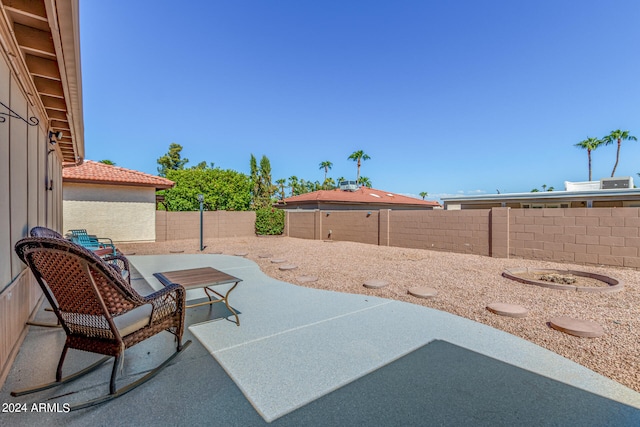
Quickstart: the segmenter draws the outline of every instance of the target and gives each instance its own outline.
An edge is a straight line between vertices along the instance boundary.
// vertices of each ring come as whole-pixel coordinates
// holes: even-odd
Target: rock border
[[[572,270],[542,269],[535,269],[525,268],[523,269],[515,269],[505,270],[502,274],[503,277],[522,283],[526,284],[539,286],[553,289],[566,290],[572,290],[580,292],[601,293],[609,293],[621,291],[624,287],[622,282],[612,277],[604,275],[582,271]],[[561,284],[537,280],[527,279],[518,275],[524,273],[546,273],[569,274],[576,276],[589,278],[601,281],[609,285],[606,287],[590,287]]]

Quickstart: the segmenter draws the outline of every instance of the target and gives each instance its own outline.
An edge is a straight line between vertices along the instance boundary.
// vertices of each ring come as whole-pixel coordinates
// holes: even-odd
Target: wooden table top
[[[172,283],[176,283],[182,285],[185,289],[196,288],[232,283],[236,283],[243,280],[235,277],[211,267],[193,268],[192,269],[180,270],[158,273],[154,273],[155,277],[166,286]]]

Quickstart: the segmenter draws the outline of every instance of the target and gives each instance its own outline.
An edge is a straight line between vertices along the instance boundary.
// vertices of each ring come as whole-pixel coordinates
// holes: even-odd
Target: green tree
[[[619,158],[621,146],[621,141],[637,141],[636,137],[629,134],[629,131],[625,130],[626,131],[618,130],[611,131],[611,133],[603,138],[602,140],[605,145],[609,145],[617,142],[616,162],[615,163],[612,172],[611,177],[613,177],[619,162]]]
[[[183,170],[187,162],[188,164],[188,159],[182,158],[180,153],[183,148],[181,145],[175,143],[171,143],[169,147],[169,152],[157,159],[157,163],[161,166],[158,169],[159,176],[166,177],[169,170]]]
[[[588,156],[588,180],[591,181],[592,179],[592,159],[591,155],[592,151],[599,147],[603,142],[603,141],[597,138],[590,137],[574,145],[579,148],[586,149]]]
[[[277,184],[280,191],[280,197],[283,202],[286,196],[285,194],[285,190],[286,180],[282,178],[276,181],[276,185]]]
[[[425,200],[425,197],[428,196],[428,192],[422,191],[424,192],[420,192],[419,194],[422,198],[422,200]]]
[[[357,175],[356,182],[360,184],[360,169],[362,161],[364,161],[370,159],[370,156],[366,154],[363,150],[360,150],[353,152],[347,159],[352,160],[357,163]]]
[[[319,164],[319,169],[324,169],[324,183],[327,179],[327,176],[328,172],[332,167],[333,166],[332,162],[328,161],[324,161]]]
[[[251,153],[250,160],[250,172],[251,190],[253,203],[254,205],[260,191],[259,172],[257,161],[256,157]]]
[[[99,163],[105,164],[107,165],[116,166],[116,163],[110,160],[106,159],[104,160],[100,160]]]
[[[359,183],[363,186],[370,188],[372,187],[372,185],[370,179],[367,177],[361,176],[359,179]]]
[[[330,190],[336,188],[336,184],[333,178],[329,177],[327,178],[326,178],[322,185],[322,188],[326,190]]]
[[[165,190],[165,203],[168,211],[193,211],[199,209],[198,194],[203,194],[206,208],[210,210],[244,211],[249,209],[251,200],[250,180],[247,175],[232,170],[212,169],[192,169],[171,170],[167,171],[167,178],[175,182],[175,187]]]
[[[298,191],[299,183],[298,177],[294,175],[288,178],[289,185],[291,192],[290,196],[292,196],[300,194]]]

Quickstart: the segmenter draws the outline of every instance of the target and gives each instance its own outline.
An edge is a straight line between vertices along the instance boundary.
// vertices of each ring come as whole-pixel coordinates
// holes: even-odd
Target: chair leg
[[[97,369],[104,363],[112,357],[110,356],[106,356],[93,364],[82,370],[54,382],[49,383],[25,389],[13,391],[10,394],[15,397],[33,393],[52,388],[71,382]]]
[[[56,374],[56,382],[60,382],[62,378],[62,368],[66,354],[68,350],[68,346],[69,345],[65,344],[57,367]]]
[[[121,363],[121,361],[123,357],[123,353],[120,353],[119,355],[115,357],[112,373],[110,381],[110,394],[115,394],[116,392],[116,378],[118,369]]]
[[[100,404],[119,397],[125,394],[148,381],[154,377],[166,366],[182,353],[181,351],[176,351],[162,363],[142,377],[136,381],[121,388],[110,394],[88,401],[69,406],[71,411],[81,409]],[[182,346],[182,350],[187,348],[192,344],[191,340],[187,340]]]

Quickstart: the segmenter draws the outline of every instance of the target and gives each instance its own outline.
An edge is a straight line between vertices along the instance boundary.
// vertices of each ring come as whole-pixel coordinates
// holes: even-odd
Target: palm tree
[[[362,176],[362,177],[359,178],[359,182],[362,186],[366,187],[371,188],[372,186],[370,179],[367,177]]]
[[[576,144],[574,146],[587,150],[588,158],[588,171],[589,181],[593,180],[592,179],[592,165],[591,152],[603,143],[603,141],[596,138],[590,137]]]
[[[422,191],[424,192],[420,192],[419,194],[422,198],[422,200],[425,200],[425,198],[428,194],[428,192]]]
[[[622,131],[618,129],[618,130],[611,131],[611,133],[603,138],[604,145],[609,145],[617,141],[617,148],[616,159],[611,176],[612,177],[614,176],[619,160],[620,149],[621,147],[621,143],[624,139],[626,141],[628,140],[637,141],[636,137],[629,134],[629,130]]]
[[[362,160],[366,160],[370,159],[370,156],[366,154],[363,150],[359,150],[354,152],[347,158],[356,162],[357,162],[357,176],[356,183],[360,183],[360,169]]]
[[[332,162],[328,161],[324,161],[319,164],[319,169],[324,169],[325,173],[324,176],[324,180],[323,182],[327,180],[327,176],[328,172],[332,167],[333,166]]]
[[[294,175],[288,178],[289,182],[289,186],[291,190],[291,196],[298,195],[298,188],[299,186],[298,177]]]
[[[283,178],[276,180],[276,184],[279,186],[280,190],[281,200],[284,201],[285,196],[285,192],[284,190],[286,182],[287,181]]]

